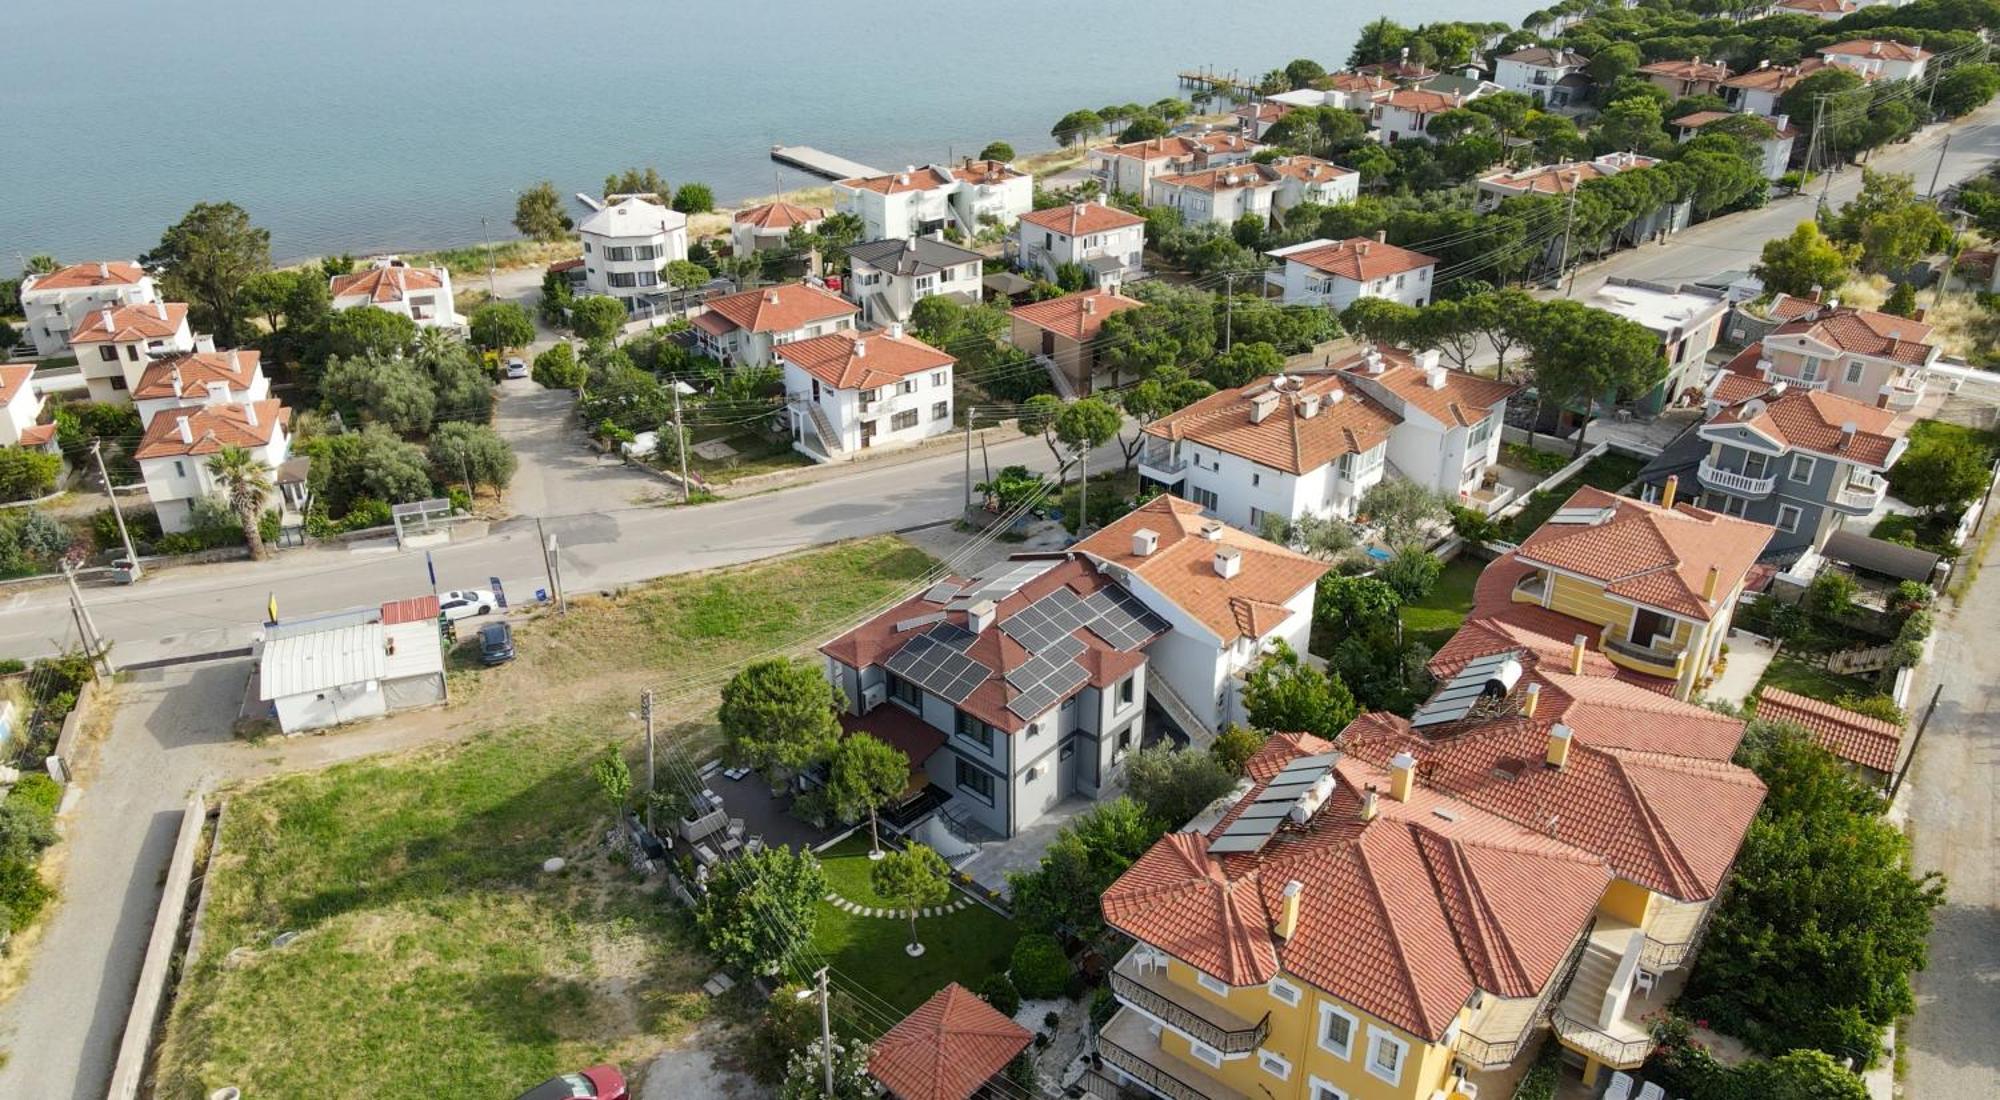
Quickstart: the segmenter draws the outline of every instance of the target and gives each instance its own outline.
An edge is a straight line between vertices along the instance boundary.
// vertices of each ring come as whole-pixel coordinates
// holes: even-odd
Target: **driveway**
[[[538,517],[614,510],[659,503],[666,498],[669,485],[589,447],[573,416],[574,394],[570,391],[544,389],[529,379],[515,379],[500,383],[495,428],[513,447],[520,463],[508,491],[508,504],[519,515]]]

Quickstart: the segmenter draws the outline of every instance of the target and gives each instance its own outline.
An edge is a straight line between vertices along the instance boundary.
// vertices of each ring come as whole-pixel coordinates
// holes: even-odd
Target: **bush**
[[[23,672],[27,667],[26,662],[18,658],[0,658],[0,675],[11,675]]]
[[[1232,724],[1222,731],[1211,745],[1208,752],[1232,775],[1242,775],[1246,763],[1262,746],[1266,738],[1266,734],[1244,726]]]
[[[1127,792],[1156,819],[1176,826],[1189,820],[1235,785],[1235,775],[1214,756],[1207,753],[1159,745],[1139,750],[1126,761]]]
[[[1005,972],[993,974],[975,991],[998,1012],[1011,1018],[1020,1008],[1021,996],[1014,983]]]
[[[1850,692],[1840,694],[1835,701],[1835,705],[1857,713],[1902,725],[1906,723],[1907,717],[1891,696],[1886,694],[1862,695]]]
[[[1457,536],[1469,542],[1480,543],[1501,540],[1504,536],[1505,530],[1502,525],[1479,510],[1453,505],[1450,509],[1452,528]]]
[[[18,447],[0,447],[0,501],[14,501],[31,499],[46,495],[52,491],[61,468],[60,456]]]
[[[1070,962],[1054,936],[1044,933],[1032,932],[1021,936],[1017,941],[1012,954],[1008,974],[1024,999],[1045,999],[1060,996],[1066,988],[1071,970]]]
[[[1436,556],[1418,547],[1407,547],[1397,553],[1393,559],[1382,567],[1380,574],[1382,580],[1395,589],[1405,602],[1420,600],[1434,590],[1445,564]]]
[[[1555,1100],[1561,1067],[1561,1046],[1552,1036],[1545,1039],[1534,1063],[1522,1079],[1514,1095],[1514,1100]]]
[[[0,862],[0,913],[5,915],[9,932],[17,932],[27,927],[54,896],[54,892],[41,878],[35,866],[24,862],[8,860]]]
[[[53,818],[61,800],[63,791],[61,785],[46,773],[27,773],[22,775],[7,795],[6,801],[7,805],[20,805],[31,809],[45,817]]]

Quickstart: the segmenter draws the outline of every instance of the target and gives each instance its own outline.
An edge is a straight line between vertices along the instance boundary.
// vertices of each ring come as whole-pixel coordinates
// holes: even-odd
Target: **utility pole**
[[[1233,283],[1236,273],[1232,272],[1225,272],[1225,336],[1224,351],[1228,351],[1233,345]]]
[[[833,1057],[830,1022],[830,1000],[827,967],[822,967],[815,974],[820,1015],[825,1096],[831,1100],[835,1096]]]
[[[497,299],[497,292],[494,269],[495,257],[487,217],[482,216],[480,220],[482,225],[482,237],[484,238],[486,255],[488,262],[489,286],[489,299]]]
[[[557,543],[555,537],[546,535],[540,517],[536,517],[538,544],[542,551],[550,599],[556,602],[560,614],[566,614],[566,601],[557,577]]]
[[[971,450],[972,427],[977,405],[967,407],[965,411],[964,452],[964,513],[969,516],[972,505]]]
[[[654,832],[653,807],[653,794],[656,790],[654,706],[654,691],[646,688],[642,693],[641,711],[646,738],[647,786],[648,797],[646,801],[645,818],[648,832]]]
[[[1926,195],[1927,199],[1934,198],[1951,139],[1951,134],[1948,130],[1944,135],[1934,172]]]
[[[1813,133],[1808,154],[1807,163],[1809,170],[1822,144],[1822,134],[1827,96],[1822,95],[1815,98],[1815,113]],[[1824,216],[1829,208],[1828,193],[1830,189],[1832,166],[1830,162],[1822,167],[1822,188],[1816,208],[1816,216]]]
[[[461,471],[464,479],[468,497],[468,507],[470,508],[476,494],[474,484],[469,472],[469,461],[465,455],[461,453]]]
[[[1892,802],[1914,764],[1917,750],[1921,743],[1924,733],[1940,699],[1943,686],[1941,682],[1934,689],[1933,695],[1913,737],[1902,768],[1895,775],[1887,787],[1886,796]]]
[[[63,563],[63,569],[71,599],[73,614],[77,621],[82,642],[91,655],[107,676],[115,672],[75,579],[75,565],[66,558]]]
[[[1572,173],[1568,200],[1562,250],[1557,279],[1562,280],[1568,272],[1574,221],[1580,185],[1579,173]],[[1570,275],[1564,296],[1568,298],[1573,290],[1574,278]]]
[[[686,450],[686,438],[682,423],[682,406],[680,388],[680,383],[676,380],[670,384],[674,402],[674,428],[679,457],[682,504],[688,504],[690,497]]]
[[[131,579],[135,581],[139,578],[141,570],[137,555],[131,542],[120,504],[108,476],[108,472],[101,454],[101,439],[94,439],[92,443],[92,452],[98,466],[114,514],[129,567]]]

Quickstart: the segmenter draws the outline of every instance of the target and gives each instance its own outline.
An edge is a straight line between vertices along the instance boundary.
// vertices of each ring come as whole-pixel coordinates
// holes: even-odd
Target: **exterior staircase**
[[[795,408],[803,408],[815,439],[817,450],[830,460],[840,457],[844,450],[840,444],[839,436],[830,420],[816,402],[799,398],[793,402]]]
[[[1037,354],[1035,358],[1037,363],[1043,367],[1050,378],[1059,397],[1065,402],[1073,402],[1081,396],[1066,373],[1048,356]]]
[[[1159,676],[1150,669],[1146,679],[1146,694],[1189,736],[1191,749],[1204,750],[1214,741],[1217,731],[1207,722],[1198,717],[1196,712]]]
[[[1566,990],[1552,1017],[1553,1029],[1564,1044],[1616,1069],[1629,1069],[1642,1064],[1654,1046],[1648,1026],[1639,1021],[1631,1001],[1633,980],[1644,946],[1644,933],[1627,923],[1602,922],[1595,928]]]

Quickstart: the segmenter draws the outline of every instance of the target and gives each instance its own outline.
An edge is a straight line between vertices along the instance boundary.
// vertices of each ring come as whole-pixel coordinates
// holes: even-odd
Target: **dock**
[[[1184,70],[1177,73],[1178,82],[1184,87],[1211,90],[1233,95],[1249,96],[1255,93],[1257,85],[1252,81],[1242,78],[1233,70],[1226,73],[1207,67],[1194,70]]]
[[[604,203],[594,196],[583,192],[577,192],[574,196],[577,201],[592,211],[601,211],[604,207]]]
[[[872,177],[887,174],[880,170],[809,146],[792,146],[774,145],[769,153],[774,161],[832,180]]]

